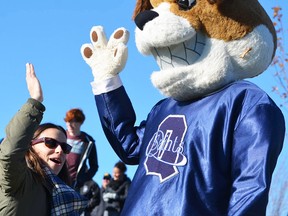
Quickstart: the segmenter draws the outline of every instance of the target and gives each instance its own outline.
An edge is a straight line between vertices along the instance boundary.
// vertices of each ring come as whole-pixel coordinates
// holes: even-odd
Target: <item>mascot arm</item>
[[[83,44],[81,47],[81,52],[82,56],[85,61],[90,67],[94,78],[94,82],[92,83],[93,89],[94,94],[98,94],[102,90],[94,91],[96,85],[100,85],[99,90],[103,84],[107,85],[107,81],[108,79],[111,85],[111,79],[115,78],[122,71],[125,66],[127,60],[128,50],[126,44],[129,38],[129,32],[124,28],[119,28],[114,31],[110,37],[108,42],[102,26],[93,26],[90,32],[90,36],[91,44]],[[119,83],[115,88],[119,87]]]
[[[104,94],[95,95],[95,99],[101,123],[105,134],[109,142],[116,153],[122,161],[128,164],[139,164],[139,154],[140,144],[143,136],[145,125],[143,121],[139,127],[134,126],[136,119],[135,113],[130,100],[127,95],[125,90],[123,86],[122,87]]]
[[[272,173],[276,165],[277,159],[281,151],[285,132],[285,125],[284,118],[280,110],[275,105],[261,105],[254,106],[244,118],[240,122],[235,132],[232,156],[231,172],[232,180],[232,186],[230,204],[228,212],[228,215],[256,215],[265,215],[266,208],[268,200],[268,196]]]

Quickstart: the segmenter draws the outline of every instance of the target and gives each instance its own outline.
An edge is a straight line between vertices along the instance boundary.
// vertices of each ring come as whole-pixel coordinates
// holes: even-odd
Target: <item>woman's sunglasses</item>
[[[32,140],[31,145],[40,144],[38,143],[44,142],[45,146],[51,149],[55,149],[58,145],[60,145],[62,149],[65,154],[69,154],[72,148],[73,147],[68,144],[64,142],[60,142],[52,138],[44,137],[41,138]]]

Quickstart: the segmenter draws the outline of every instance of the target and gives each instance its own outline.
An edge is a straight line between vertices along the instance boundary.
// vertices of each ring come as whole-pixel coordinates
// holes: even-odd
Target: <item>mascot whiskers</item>
[[[151,82],[166,98],[158,102],[150,111],[146,120],[135,126],[136,116],[132,104],[121,81],[119,74],[125,66],[128,55],[126,44],[129,38],[129,32],[123,27],[115,30],[108,40],[101,25],[92,27],[90,34],[91,43],[82,45],[81,54],[92,70],[94,80],[91,84],[103,129],[110,144],[121,160],[128,164],[138,164],[123,210],[118,214],[136,216],[165,215],[169,216],[200,215],[265,215],[272,173],[282,148],[285,131],[285,122],[281,111],[263,90],[244,79],[256,76],[265,71],[274,57],[276,46],[276,35],[272,22],[257,0],[137,0],[133,17],[136,25],[135,36],[137,49],[144,55],[153,55],[160,69],[151,73]]]

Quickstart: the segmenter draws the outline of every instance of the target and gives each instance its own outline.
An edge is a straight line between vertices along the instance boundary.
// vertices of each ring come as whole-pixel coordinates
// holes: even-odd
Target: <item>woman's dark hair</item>
[[[42,168],[43,165],[41,160],[39,157],[35,152],[31,146],[26,154],[26,159],[29,165],[35,172],[39,174],[42,179],[46,177],[45,176],[43,169],[42,171]],[[39,125],[39,126],[35,132],[33,138],[33,140],[39,137],[40,134],[44,131],[48,129],[52,128],[56,129],[60,131],[67,137],[65,129],[61,126],[53,124],[54,123],[46,123]],[[68,170],[68,169],[67,165],[66,160],[61,170],[58,175],[58,177],[62,179],[65,183],[71,186],[72,181],[71,180]]]
[[[126,167],[125,163],[124,163],[121,161],[118,162],[113,166],[116,167],[123,173],[125,173],[127,171],[127,167]]]

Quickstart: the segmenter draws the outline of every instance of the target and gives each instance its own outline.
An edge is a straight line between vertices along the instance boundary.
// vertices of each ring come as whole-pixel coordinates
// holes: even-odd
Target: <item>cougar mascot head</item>
[[[178,100],[185,100],[205,95],[210,93],[232,81],[253,77],[261,73],[268,67],[272,60],[276,47],[276,37],[274,28],[269,18],[257,0],[182,0],[177,1],[173,0],[169,1],[157,0],[138,0],[135,11],[136,33],[136,44],[139,50],[142,54],[154,56],[160,68],[160,71],[154,72],[151,77],[154,85],[157,88],[164,94],[172,97]]]

